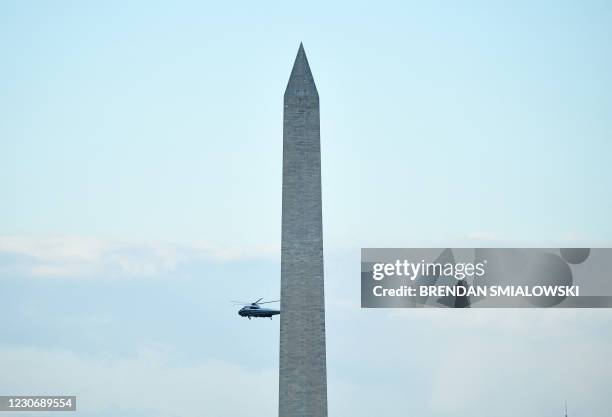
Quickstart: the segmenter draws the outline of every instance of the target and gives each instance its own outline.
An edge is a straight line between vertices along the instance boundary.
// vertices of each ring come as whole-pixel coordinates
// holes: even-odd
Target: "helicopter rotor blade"
[[[246,302],[240,301],[230,300],[230,303],[244,305],[251,304],[250,302]]]
[[[262,304],[273,303],[280,302],[280,300],[275,300],[273,301],[261,302],[257,304]]]
[[[259,304],[260,301],[264,299],[262,298],[261,298],[256,301],[251,304]]]

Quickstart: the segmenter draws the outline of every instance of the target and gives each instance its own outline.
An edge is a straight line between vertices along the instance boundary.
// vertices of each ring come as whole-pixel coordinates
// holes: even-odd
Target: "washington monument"
[[[281,303],[279,381],[279,417],[327,417],[327,407],[324,286],[322,228],[321,175],[319,97],[303,46],[300,45],[284,96],[282,215],[281,273]]]

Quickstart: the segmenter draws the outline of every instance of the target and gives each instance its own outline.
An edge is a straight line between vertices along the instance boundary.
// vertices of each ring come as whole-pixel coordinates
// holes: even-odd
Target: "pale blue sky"
[[[5,116],[0,128],[0,182],[6,202],[0,206],[0,230],[6,233],[77,234],[184,240],[199,239],[230,245],[274,245],[279,242],[282,133],[282,95],[299,41],[304,41],[321,97],[325,228],[327,247],[390,246],[423,240],[442,241],[476,235],[535,242],[576,238],[595,241],[609,240],[612,174],[608,163],[612,148],[612,53],[612,9],[608,2],[497,2],[473,2],[460,6],[448,2],[342,3],[314,2],[302,7],[281,2],[182,3],[136,2],[4,2],[0,9],[0,40],[4,57],[0,72],[0,108]]]
[[[390,416],[462,417],[561,416],[564,398],[570,403],[570,416],[593,417],[609,414],[611,323],[610,311],[372,311],[359,308],[359,250],[360,246],[610,245],[612,201],[612,5],[608,1],[336,2],[50,2],[3,1],[0,5],[0,110],[3,116],[0,126],[0,329],[0,393],[77,393],[80,403],[79,417],[196,416],[277,415],[278,322],[240,320],[228,299],[278,297],[281,194],[282,96],[300,40],[304,42],[321,99],[324,219],[330,416]]]

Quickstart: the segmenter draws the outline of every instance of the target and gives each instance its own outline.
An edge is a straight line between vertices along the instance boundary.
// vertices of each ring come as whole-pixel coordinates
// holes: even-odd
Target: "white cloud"
[[[359,264],[357,257],[328,264],[327,299],[330,415],[370,416],[374,414],[396,417],[411,415],[506,417],[521,415],[555,416],[564,399],[584,417],[602,415],[609,408],[605,402],[612,368],[608,359],[612,340],[608,331],[612,318],[608,310],[573,310],[555,309],[521,310],[453,310],[429,309],[364,310],[359,307],[358,270],[346,266]],[[127,415],[182,416],[276,415],[277,402],[277,368],[254,372],[236,365],[238,354],[227,348],[212,361],[211,354],[203,351],[201,360],[187,366],[172,364],[173,353],[159,347],[145,349],[127,358],[102,349],[80,353],[69,351],[75,347],[65,342],[63,350],[0,345],[0,391],[23,393],[77,393],[81,410],[107,410],[105,415],[115,415],[113,406]],[[265,256],[266,249],[225,249],[203,243],[177,244],[158,244],[79,238],[46,238],[0,237],[0,252],[25,256],[22,268],[49,268],[38,272],[42,276],[57,276],[70,271],[96,277],[106,272],[129,276],[151,274],[180,269],[182,263],[200,259],[228,262]],[[211,336],[210,345],[224,348],[235,341],[224,322]],[[113,312],[92,310],[91,324],[120,322],[122,317],[107,317]],[[205,329],[210,321],[229,320],[223,315],[204,315],[196,317],[197,328]],[[210,282],[217,291],[229,279]],[[138,345],[151,343],[148,339],[126,347],[132,352]],[[230,284],[248,285],[256,280],[244,279]],[[111,333],[110,340],[121,337],[121,332]],[[54,311],[40,311],[47,316]]]
[[[257,414],[262,415],[273,415],[277,412],[277,370],[251,371],[225,361],[203,361],[190,366],[178,366],[170,364],[168,352],[156,349],[144,349],[132,358],[107,360],[80,355],[66,351],[57,351],[34,348],[15,348],[5,347],[0,349],[0,367],[2,374],[0,381],[0,391],[25,395],[48,394],[77,396],[78,410],[82,413],[92,413],[107,410],[121,410],[126,416],[133,412],[145,412],[152,417],[159,416],[167,417],[178,416],[186,417],[207,415],[219,417]]]
[[[144,242],[76,236],[17,236],[0,235],[0,254],[12,255],[14,259],[4,262],[0,270],[15,272],[20,275],[36,277],[85,278],[135,276],[142,277],[153,276],[175,271],[182,262],[204,260],[218,262],[227,262],[252,259],[272,259],[280,253],[275,247],[225,247],[204,242],[171,243],[165,242]]]
[[[593,321],[601,323],[603,319],[609,321],[609,315],[604,311],[595,312],[563,310],[534,310],[523,312],[499,310],[491,313],[478,312],[476,321],[466,316],[467,325],[455,322],[456,328],[450,336],[456,341],[446,355],[436,359],[432,368],[433,374],[429,400],[429,405],[433,413],[462,415],[487,416],[494,409],[497,416],[525,415],[555,415],[550,410],[561,409],[564,398],[581,410],[581,416],[595,415],[605,407],[603,394],[612,372],[612,364],[606,360],[610,346],[610,338],[600,338],[585,334],[580,330]]]
[[[566,398],[582,416],[596,416],[606,409],[606,390],[612,374],[612,363],[608,359],[612,341],[609,334],[601,330],[609,327],[612,317],[607,310],[540,309],[518,310],[514,309],[482,310],[397,309],[385,314],[380,323],[385,328],[378,337],[386,337],[384,355],[375,359],[381,376],[388,375],[385,382],[400,384],[389,389],[388,395],[392,397],[419,390],[423,394],[415,396],[413,400],[424,406],[427,415],[484,417],[492,415],[503,417],[518,415],[555,416]],[[399,403],[394,410],[389,411],[388,416],[400,416],[410,407]],[[390,333],[388,329],[398,329],[398,333]],[[397,378],[397,373],[407,377]]]

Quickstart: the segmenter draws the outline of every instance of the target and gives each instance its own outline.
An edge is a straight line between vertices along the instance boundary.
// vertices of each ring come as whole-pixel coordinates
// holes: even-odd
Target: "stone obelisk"
[[[318,94],[303,46],[300,45],[284,96],[282,217],[281,272],[280,365],[279,370],[279,417],[327,417],[327,407],[324,284],[322,227],[321,172],[319,104]]]

